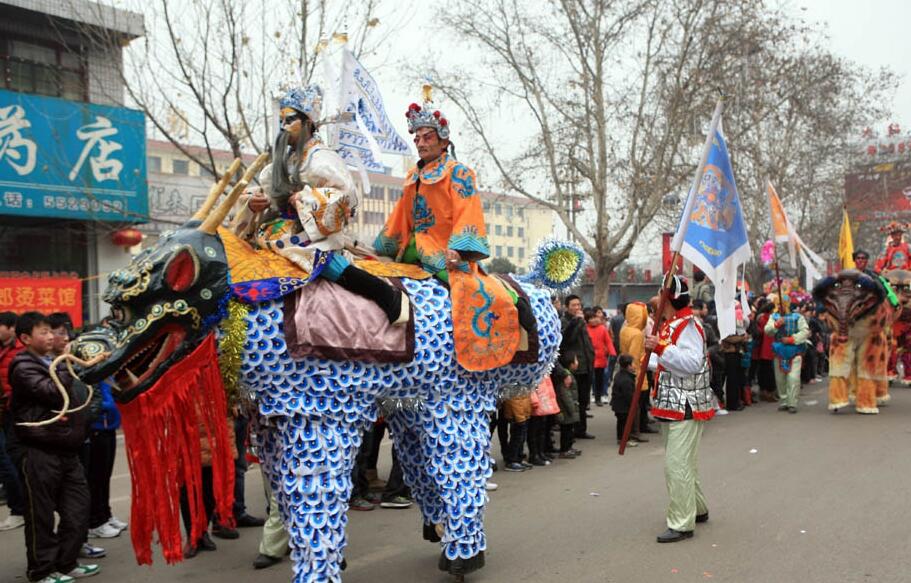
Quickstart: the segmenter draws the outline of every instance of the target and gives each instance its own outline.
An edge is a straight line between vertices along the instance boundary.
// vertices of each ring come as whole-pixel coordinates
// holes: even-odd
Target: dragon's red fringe
[[[218,363],[214,336],[210,335],[188,356],[175,365],[151,388],[131,402],[120,407],[132,481],[132,505],[130,533],[138,564],[152,564],[151,542],[153,531],[157,531],[166,563],[180,562],[183,558],[182,549],[180,510],[180,487],[186,486],[192,519],[192,536],[188,539],[194,544],[208,527],[203,504],[200,440],[204,434],[211,445],[214,496],[216,500],[216,512],[221,522],[233,524],[233,500],[234,478],[233,444],[229,441],[226,398]]]

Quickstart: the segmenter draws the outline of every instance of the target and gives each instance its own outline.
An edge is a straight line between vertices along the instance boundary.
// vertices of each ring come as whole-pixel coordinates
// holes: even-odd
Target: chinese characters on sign
[[[118,160],[109,158],[110,154],[122,149],[122,145],[112,140],[104,139],[115,136],[119,131],[112,127],[110,120],[98,115],[95,122],[82,127],[76,132],[77,138],[85,143],[79,158],[69,175],[69,180],[74,180],[86,159],[97,148],[97,156],[91,158],[92,173],[96,181],[117,180],[124,165]]]
[[[48,314],[56,312],[65,312],[69,314],[75,327],[82,327],[82,281],[77,278],[0,278],[0,312],[7,311],[12,311],[20,314],[29,311],[36,311]]]
[[[139,111],[0,90],[0,214],[135,222],[142,221],[148,212],[145,152],[145,116]]]
[[[25,117],[24,109],[16,105],[0,108],[0,161],[4,161],[11,166],[13,170],[21,176],[29,174],[34,170],[36,159],[36,145],[33,141],[23,138],[21,131],[31,127],[30,123]]]

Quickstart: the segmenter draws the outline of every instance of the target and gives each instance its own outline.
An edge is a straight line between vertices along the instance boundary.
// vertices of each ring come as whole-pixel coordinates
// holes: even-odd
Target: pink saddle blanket
[[[339,360],[356,360],[372,362],[409,362],[413,360],[415,351],[414,312],[412,307],[409,322],[403,326],[391,326],[385,314],[374,301],[351,292],[336,284],[322,278],[317,278],[304,287],[285,297],[284,330],[289,353],[296,359],[311,357]],[[396,280],[390,280],[400,289],[405,290]]]

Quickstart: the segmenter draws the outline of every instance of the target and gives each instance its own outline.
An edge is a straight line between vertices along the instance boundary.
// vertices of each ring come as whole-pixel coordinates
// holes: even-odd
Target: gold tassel
[[[231,410],[239,401],[240,368],[242,363],[242,353],[246,340],[246,318],[249,309],[247,305],[232,299],[227,306],[228,316],[219,325],[221,336],[219,340],[219,352],[218,359],[228,404],[228,409]]]

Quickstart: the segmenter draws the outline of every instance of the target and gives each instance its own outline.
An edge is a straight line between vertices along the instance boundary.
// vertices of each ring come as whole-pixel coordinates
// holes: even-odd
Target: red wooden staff
[[[639,414],[638,410],[640,395],[647,374],[648,366],[652,350],[646,348],[636,380],[636,385],[630,406],[630,413],[627,417],[619,449],[619,454],[623,455],[634,423],[635,417]],[[673,284],[673,278],[675,274],[680,256],[680,251],[676,251],[674,255],[670,270],[665,276],[661,291],[653,332],[657,334],[664,322],[664,312],[671,292],[670,288]]]

